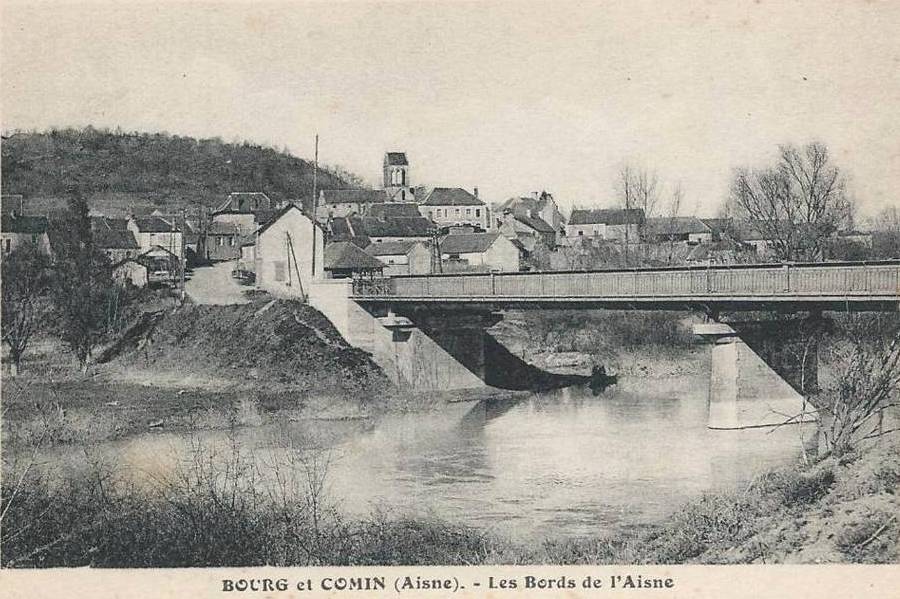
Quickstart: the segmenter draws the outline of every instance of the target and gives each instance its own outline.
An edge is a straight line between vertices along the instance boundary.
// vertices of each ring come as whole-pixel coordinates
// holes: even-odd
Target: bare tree
[[[853,205],[846,192],[846,181],[839,168],[831,163],[827,147],[823,143],[813,142],[800,149],[791,144],[779,146],[779,160],[775,166],[763,169],[740,168],[736,170],[731,187],[730,202],[736,217],[749,219],[772,244],[774,257],[782,261],[823,259],[828,239],[840,228],[852,221]]]
[[[14,377],[19,371],[21,360],[44,312],[49,284],[49,257],[34,244],[24,244],[14,250],[2,260],[2,324],[2,340],[9,348],[11,361],[10,374]]]

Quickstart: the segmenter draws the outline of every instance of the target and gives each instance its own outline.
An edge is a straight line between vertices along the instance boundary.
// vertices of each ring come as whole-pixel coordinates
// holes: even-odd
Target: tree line
[[[136,291],[114,281],[111,261],[103,251],[94,245],[87,202],[83,194],[75,193],[69,196],[66,219],[51,223],[50,237],[53,241],[53,256],[49,256],[37,244],[21,243],[2,259],[2,322],[2,339],[9,349],[10,373],[17,374],[23,357],[34,335],[41,330],[52,329],[78,360],[85,373],[92,362],[94,350],[108,334],[115,332],[124,321],[125,310],[136,297]]]

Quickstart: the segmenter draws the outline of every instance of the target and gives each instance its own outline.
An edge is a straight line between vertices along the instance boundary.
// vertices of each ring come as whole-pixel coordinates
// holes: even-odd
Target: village
[[[383,184],[380,189],[316,189],[312,208],[291,200],[272,201],[265,190],[233,191],[216,207],[199,209],[196,214],[159,209],[146,213],[90,213],[92,241],[111,261],[114,279],[127,286],[182,288],[202,303],[226,303],[254,289],[280,297],[305,298],[310,280],[476,272],[556,271],[767,262],[778,261],[777,228],[746,218],[705,218],[674,214],[666,215],[612,201],[603,208],[572,208],[566,215],[549,191],[536,191],[500,202],[487,202],[477,188],[437,187],[415,184],[409,159],[404,152],[385,152],[382,166]],[[2,196],[2,251],[5,256],[26,243],[52,255],[54,244],[53,215],[33,210],[23,195],[13,193]],[[833,231],[828,253],[818,259],[859,259],[873,253],[873,234],[845,228]],[[211,272],[192,285],[192,274],[215,266]]]

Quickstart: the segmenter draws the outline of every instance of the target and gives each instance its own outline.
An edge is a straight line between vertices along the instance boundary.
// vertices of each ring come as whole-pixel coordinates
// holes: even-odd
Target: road
[[[220,305],[241,304],[249,302],[243,292],[253,288],[240,284],[232,278],[231,273],[235,265],[235,261],[227,261],[204,267],[196,267],[190,279],[186,281],[185,288],[188,296],[197,304]]]

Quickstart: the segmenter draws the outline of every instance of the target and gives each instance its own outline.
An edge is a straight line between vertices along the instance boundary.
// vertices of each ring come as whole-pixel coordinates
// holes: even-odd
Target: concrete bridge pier
[[[711,342],[711,369],[708,404],[709,408],[708,428],[730,430],[774,426],[786,423],[811,422],[816,420],[815,414],[802,395],[739,337],[737,332],[729,325],[720,322],[694,325],[694,333]]]
[[[460,311],[419,308],[397,314],[388,306],[366,308],[351,299],[352,281],[345,279],[319,281],[312,284],[309,293],[310,304],[328,317],[337,329],[351,345],[367,351],[392,381],[400,387],[412,390],[451,390],[485,387],[485,330],[498,321],[499,317],[486,310],[472,310]]]

